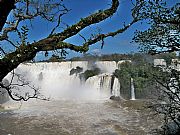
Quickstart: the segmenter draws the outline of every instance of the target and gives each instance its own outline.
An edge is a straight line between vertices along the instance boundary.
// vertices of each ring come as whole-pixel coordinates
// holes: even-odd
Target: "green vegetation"
[[[99,56],[100,55],[85,54],[81,57],[75,57],[68,60],[73,61],[98,61],[96,60],[101,61],[117,61],[115,62],[122,60],[127,60],[131,59],[132,55],[133,54],[118,54],[114,53],[116,54],[106,54]]]
[[[99,68],[95,68],[91,70],[86,70],[84,73],[80,74],[80,78],[82,79],[82,77],[85,81],[86,80],[90,77],[100,74],[100,69]]]
[[[135,42],[139,44],[143,52],[147,52],[151,54],[160,54],[166,61],[168,66],[171,62],[171,58],[174,58],[175,52],[179,52],[180,50],[180,3],[175,1],[171,2],[167,0],[150,0],[148,1],[144,1],[144,6],[145,8],[141,8],[138,12],[142,13],[139,14],[142,18],[147,19],[150,27],[144,30],[136,31],[135,35],[133,39]],[[162,74],[156,74],[155,79],[158,85],[158,92],[157,99],[152,106],[153,109],[162,116],[164,116],[164,121],[162,129],[162,133],[158,133],[156,134],[169,135],[180,135],[180,100],[179,96],[180,90],[180,73],[177,69],[173,69],[168,67]]]
[[[170,66],[172,59],[178,59],[178,57],[177,57],[175,52],[170,52],[172,53],[162,53],[159,57],[165,60],[168,66],[169,64]]]
[[[75,68],[71,69],[70,74],[70,75],[77,74],[83,71],[83,68],[82,68],[78,66],[74,69]]]
[[[160,71],[157,70],[157,68],[153,67],[153,65],[144,61],[141,59],[142,60],[137,63],[133,61],[132,63],[128,62],[123,63],[120,65],[120,69],[115,70],[114,75],[119,79],[121,88],[121,92],[122,96],[129,99],[130,91],[130,78],[133,78],[134,80],[134,84],[136,96],[138,98],[143,98],[152,96],[152,92],[156,90],[155,87],[154,74],[156,74]]]
[[[66,60],[69,61],[115,61],[117,62],[123,60],[132,60],[133,62],[134,63],[139,64],[139,62],[142,62],[153,63],[153,60],[156,59],[163,59],[167,60],[168,64],[171,60],[172,59],[178,59],[178,58],[175,53],[164,53],[152,56],[152,55],[144,53],[139,53],[123,54],[118,54],[114,53],[116,54],[104,54],[100,56],[99,55],[85,54],[81,57],[74,57],[70,59]]]
[[[54,54],[46,61],[49,62],[60,62],[64,61],[64,57],[59,57],[58,55],[54,55]]]

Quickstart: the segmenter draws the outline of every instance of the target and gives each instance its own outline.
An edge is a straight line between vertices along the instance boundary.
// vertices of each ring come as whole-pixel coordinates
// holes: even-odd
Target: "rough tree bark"
[[[0,22],[0,31],[1,31],[7,19],[7,17],[9,14],[11,10],[15,8],[15,0],[0,0],[0,19],[1,17]]]

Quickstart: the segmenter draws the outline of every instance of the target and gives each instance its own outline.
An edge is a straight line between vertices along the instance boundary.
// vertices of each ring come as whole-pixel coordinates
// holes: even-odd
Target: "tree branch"
[[[2,31],[2,29],[7,19],[7,17],[9,14],[11,10],[15,8],[15,0],[0,0],[0,19],[1,17],[0,22],[0,31]]]

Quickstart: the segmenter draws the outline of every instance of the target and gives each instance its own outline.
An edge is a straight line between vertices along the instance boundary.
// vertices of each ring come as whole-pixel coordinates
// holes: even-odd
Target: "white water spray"
[[[117,78],[112,79],[113,77],[112,73],[117,67],[116,63],[113,61],[102,61],[104,62],[99,61],[94,63],[97,67],[101,69],[102,68],[105,73],[104,73],[88,78],[84,84],[83,85],[78,74],[76,74],[70,75],[70,73],[71,69],[75,68],[78,66],[82,68],[83,68],[83,72],[88,69],[89,69],[89,66],[87,61],[76,61],[74,62],[58,62],[48,63],[44,62],[40,63],[28,63],[19,65],[15,72],[24,76],[25,80],[29,82],[33,85],[38,88],[40,88],[40,93],[46,97],[48,98],[57,100],[61,99],[71,99],[69,100],[76,99],[86,99],[90,100],[93,99],[93,100],[97,99],[108,98],[113,95],[116,96],[120,96],[120,86],[119,82]],[[25,94],[28,91],[33,91],[26,87],[23,87],[21,91]],[[12,75],[10,75],[6,78],[10,79]],[[14,78],[14,82],[16,82],[18,78]],[[110,82],[113,81],[115,82]]]
[[[136,100],[135,95],[134,82],[133,78],[130,79],[131,89],[131,100]]]

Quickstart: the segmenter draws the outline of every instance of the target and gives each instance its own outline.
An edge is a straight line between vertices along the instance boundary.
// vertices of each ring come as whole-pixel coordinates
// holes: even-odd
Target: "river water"
[[[69,100],[47,101],[41,101],[37,100],[32,102],[14,103],[9,103],[5,104],[6,111],[0,111],[0,135],[149,135],[152,128],[156,128],[157,124],[155,120],[151,118],[147,110],[145,114],[143,110],[133,109],[130,107],[123,106],[119,101],[105,100],[90,100],[92,101],[84,100]],[[134,103],[137,101],[129,101]]]

